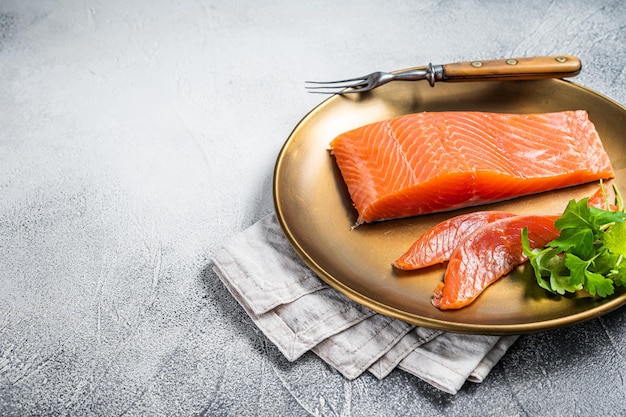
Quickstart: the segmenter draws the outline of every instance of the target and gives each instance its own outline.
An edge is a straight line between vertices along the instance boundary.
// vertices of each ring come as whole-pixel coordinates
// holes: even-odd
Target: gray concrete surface
[[[329,1],[160,0],[152,1],[1,0],[0,4],[0,416],[84,415],[329,416],[617,416],[626,414],[626,312],[622,309],[577,326],[521,337],[482,384],[468,383],[456,397],[445,394],[397,369],[382,382],[367,374],[350,383],[311,353],[290,364],[254,325],[212,272],[209,259],[228,238],[272,211],[271,180],[276,154],[294,126],[322,98],[304,93],[303,81],[463,60],[565,53],[579,55],[585,67],[576,82],[626,104],[626,7],[622,1]]]

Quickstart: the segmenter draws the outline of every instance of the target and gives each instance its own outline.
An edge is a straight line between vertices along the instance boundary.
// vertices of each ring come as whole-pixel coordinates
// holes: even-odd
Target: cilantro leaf
[[[523,252],[530,262],[534,272],[536,280],[539,286],[549,291],[553,292],[553,291],[548,280],[544,279],[544,275],[545,273],[549,274],[549,270],[544,266],[544,262],[542,262],[542,258],[549,252],[552,257],[552,253],[557,254],[558,250],[548,248],[543,250],[535,249],[536,250],[531,249],[528,237],[528,227],[524,227],[521,232],[522,246]]]
[[[591,228],[585,226],[578,228],[569,228],[562,230],[559,236],[546,245],[550,247],[559,249],[564,252],[568,251],[586,259],[587,259],[593,255],[594,251],[593,242],[594,244],[594,234]]]
[[[616,223],[609,228],[602,236],[602,240],[605,247],[610,251],[615,254],[620,254],[626,256],[626,223],[622,222],[620,223]]]
[[[589,222],[590,212],[588,205],[589,198],[583,198],[577,202],[574,200],[570,200],[562,216],[555,221],[555,227],[560,231],[573,228],[589,228],[593,225]]]
[[[572,282],[571,276],[567,274],[560,274],[556,271],[551,271],[550,278],[550,284],[552,291],[561,295],[565,294],[566,292],[573,293],[579,290],[583,289],[583,284],[578,282]]]
[[[585,273],[587,269],[591,263],[591,261],[585,261],[581,259],[577,256],[570,253],[565,253],[565,266],[569,269],[571,274],[570,281],[575,284],[583,285],[585,282]]]
[[[626,286],[626,263],[621,255],[615,266],[608,275],[610,278],[614,280],[616,286]]]
[[[626,217],[626,213],[618,211],[613,211],[605,210],[594,207],[589,207],[589,222],[593,229],[601,230],[604,226],[609,225],[613,223],[623,222]]]
[[[578,284],[588,291],[593,296],[598,295],[602,297],[613,294],[614,292],[613,280],[605,277],[601,274],[588,270],[593,264],[593,259],[586,261],[568,252],[565,256],[565,264],[569,269],[571,273],[570,282],[575,285]]]
[[[621,255],[613,253],[605,248],[604,250],[599,251],[594,260],[593,268],[594,272],[600,273],[604,275],[615,274],[615,271],[621,261],[620,259]]]
[[[586,279],[586,288],[589,293],[593,296],[597,295],[601,297],[606,297],[614,293],[614,281],[611,279],[606,277],[601,274],[595,273],[589,271],[585,271]]]
[[[523,252],[528,258],[533,268],[538,285],[548,291],[562,295],[566,292],[573,292],[582,289],[582,285],[574,284],[570,284],[569,272],[564,263],[564,259],[558,248],[535,249],[531,250],[528,235],[528,229],[526,226],[522,231],[522,240]]]

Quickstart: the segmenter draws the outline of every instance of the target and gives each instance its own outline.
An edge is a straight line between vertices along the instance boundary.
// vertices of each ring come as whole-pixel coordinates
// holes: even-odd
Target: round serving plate
[[[539,288],[527,263],[486,289],[471,305],[456,311],[442,311],[431,305],[432,292],[443,277],[446,265],[410,272],[397,271],[390,265],[426,230],[441,221],[458,214],[476,210],[495,209],[520,213],[542,213],[562,211],[570,199],[588,196],[598,188],[597,183],[578,186],[469,209],[354,226],[357,216],[342,178],[328,150],[330,141],[342,132],[370,123],[405,114],[424,111],[484,111],[510,113],[536,113],[584,109],[596,127],[616,172],[615,184],[623,191],[626,165],[626,109],[617,103],[593,91],[568,81],[550,79],[534,81],[496,81],[461,83],[440,83],[431,88],[427,82],[394,82],[367,93],[331,96],[305,116],[294,129],[279,153],[275,167],[273,189],[276,214],[288,240],[301,258],[322,280],[351,299],[380,313],[422,326],[455,332],[481,334],[514,334],[534,332],[565,326],[604,314],[626,303],[626,291],[621,289],[607,299],[596,299],[579,295],[555,296]]]

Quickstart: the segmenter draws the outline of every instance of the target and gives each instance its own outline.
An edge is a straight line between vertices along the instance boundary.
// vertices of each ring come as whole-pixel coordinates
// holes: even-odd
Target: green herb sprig
[[[614,293],[615,287],[626,286],[626,215],[620,193],[615,188],[617,210],[605,210],[588,205],[589,198],[584,198],[578,201],[570,200],[562,216],[555,221],[555,227],[561,234],[543,248],[531,249],[528,237],[528,228],[524,228],[522,235],[523,250],[533,268],[537,282],[541,287],[553,293],[562,295],[582,290],[587,292],[592,296],[606,297]]]

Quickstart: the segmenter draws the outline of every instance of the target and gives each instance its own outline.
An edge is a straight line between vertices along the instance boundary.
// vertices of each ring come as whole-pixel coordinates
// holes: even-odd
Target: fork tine
[[[358,77],[347,79],[342,80],[326,81],[305,81],[305,83],[316,84],[335,84],[353,82],[364,82],[369,77],[367,76],[361,76],[363,77]]]
[[[353,87],[349,86],[317,86],[313,87],[305,86],[305,87],[309,93],[328,94],[344,94],[364,92],[371,90],[371,88],[365,85],[361,84]]]
[[[367,91],[363,88],[354,88],[347,86],[317,86],[313,87],[305,86],[305,87],[309,93],[326,94],[339,94],[354,93],[363,91]]]
[[[308,91],[309,93],[320,94],[330,94],[328,95],[337,94],[343,94],[347,92],[343,90],[315,90],[309,89]]]
[[[340,89],[352,87],[352,85],[322,85],[320,82],[320,85],[315,85],[313,86],[305,85],[306,90],[307,89]],[[355,84],[357,87],[362,84]]]
[[[355,85],[329,85],[309,86],[305,86],[305,89],[310,90],[342,90],[346,88],[358,88],[363,84],[359,84]]]
[[[356,92],[366,87],[368,82],[362,78],[354,78],[356,79],[325,82],[308,81],[304,82],[314,85],[305,85],[305,89],[310,93],[333,94],[341,94],[351,92]],[[353,89],[351,90],[345,90],[347,89]]]

